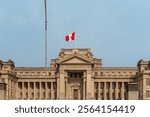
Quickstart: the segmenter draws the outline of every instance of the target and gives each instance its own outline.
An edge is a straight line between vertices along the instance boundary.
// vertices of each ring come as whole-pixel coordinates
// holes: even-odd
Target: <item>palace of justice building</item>
[[[0,60],[0,99],[13,100],[56,100],[150,100],[150,61],[139,60],[137,63],[137,67],[102,67],[102,60],[94,57],[91,51],[91,49],[87,48],[76,48],[74,49],[61,49],[60,53],[58,58],[51,60],[49,67],[15,67],[15,63],[11,60],[5,61]]]

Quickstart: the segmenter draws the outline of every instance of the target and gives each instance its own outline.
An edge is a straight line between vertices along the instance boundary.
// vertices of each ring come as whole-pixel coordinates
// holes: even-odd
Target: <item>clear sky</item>
[[[48,12],[48,64],[52,58],[57,58],[61,48],[70,48],[74,47],[73,42],[65,43],[65,35],[74,31],[76,32],[76,44],[78,48],[91,48],[93,53],[96,58],[101,58],[104,66],[136,66],[139,59],[150,60],[150,0],[47,0]],[[14,61],[16,66],[44,66],[44,0],[0,0],[0,59],[4,61],[11,59]]]

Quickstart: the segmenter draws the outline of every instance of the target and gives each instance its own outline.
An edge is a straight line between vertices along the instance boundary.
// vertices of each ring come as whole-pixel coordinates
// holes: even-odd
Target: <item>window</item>
[[[121,89],[122,85],[122,83],[120,82],[118,82],[118,89]]]
[[[101,100],[104,100],[104,96],[102,92],[101,94],[100,92]]]
[[[146,85],[149,86],[150,86],[150,79],[146,79]]]
[[[45,82],[42,82],[41,85],[42,85],[42,89],[45,89]]]
[[[38,100],[40,97],[40,93],[38,91],[37,96]]]
[[[49,72],[49,76],[51,76],[51,72]]]
[[[34,89],[34,83],[32,82],[30,82],[30,85],[31,89]]]
[[[103,75],[103,72],[100,72],[100,75]]]
[[[36,82],[36,88],[39,89],[40,85],[39,87],[39,82]]]
[[[55,81],[53,84],[53,89],[57,89],[57,83]]]
[[[28,98],[28,93],[26,93],[26,98]]]
[[[113,100],[115,100],[115,93],[112,93]]]
[[[3,85],[0,84],[0,90],[3,90]]]
[[[130,75],[132,75],[132,72],[129,72]]]
[[[31,94],[32,98],[31,96],[32,100],[34,97],[34,93]]]
[[[106,72],[106,75],[109,75],[109,72]]]
[[[24,85],[25,89],[28,89],[28,82],[24,82]]]
[[[124,82],[124,89],[127,89],[128,85],[128,83],[126,82]]]
[[[112,84],[112,88],[115,89],[116,85],[116,83],[114,81]]]
[[[104,82],[101,82],[100,85],[101,89],[105,88],[104,87]]]
[[[46,75],[45,71],[44,73],[43,71],[43,75]]]
[[[34,75],[34,72],[32,72],[32,75]]]
[[[79,78],[83,76],[83,72],[68,72],[68,77],[73,78]]]
[[[118,93],[118,100],[121,100],[121,93]]]
[[[18,82],[18,85],[19,89],[22,89],[22,82]]]
[[[97,89],[98,87],[98,82],[95,82],[94,84],[94,88]]]
[[[51,83],[49,81],[47,84],[48,89],[51,89]]]
[[[20,94],[20,98],[22,98],[22,91]]]
[[[109,89],[110,87],[110,83],[108,81],[106,84],[106,88]]]
[[[26,75],[29,75],[29,72],[26,72]]]
[[[40,72],[37,72],[37,75],[40,75]]]
[[[110,100],[109,93],[107,93],[106,96],[107,96],[107,100]]]
[[[20,75],[23,75],[23,72],[20,72]]]
[[[150,98],[150,91],[146,91],[146,97]]]

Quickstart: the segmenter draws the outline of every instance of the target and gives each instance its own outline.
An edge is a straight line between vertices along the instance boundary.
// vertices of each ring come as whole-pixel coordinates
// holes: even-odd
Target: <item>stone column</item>
[[[39,90],[40,88],[39,93],[40,94],[39,99],[42,99],[43,95],[42,97],[43,93],[42,86],[42,82],[39,82]]]
[[[121,93],[121,99],[124,100],[124,82],[122,82]]]
[[[95,79],[91,78],[91,99],[94,99],[94,80]]]
[[[83,100],[85,100],[85,78],[83,78]]]
[[[20,90],[18,84],[18,82],[16,82],[16,99],[19,99],[20,95]]]
[[[59,88],[60,90],[60,82],[59,84],[60,79],[58,77],[57,80],[57,99],[59,99],[59,94],[60,92]]]
[[[51,82],[51,100],[55,99],[54,98],[54,91],[53,86],[53,82]]]
[[[8,99],[11,99],[11,94],[10,96],[11,90],[10,78],[9,80],[8,78],[8,87],[7,85],[8,89],[7,92],[8,90]]]
[[[24,82],[22,82],[22,99],[26,98],[25,97],[25,91],[24,86]]]
[[[100,100],[101,99],[100,94],[100,82],[98,82],[98,100]]]
[[[104,100],[106,100],[106,82],[104,80]]]
[[[36,82],[34,82],[33,86],[34,84],[33,90],[34,88],[34,99],[38,98],[37,97],[37,91],[36,86]]]
[[[91,90],[91,83],[92,79],[91,81],[91,74],[92,76],[91,72],[92,74],[91,70],[87,70],[87,74],[86,87],[86,99],[91,99],[92,98],[91,95],[92,97],[91,93],[92,95]]]
[[[31,92],[30,86],[30,82],[28,82],[28,95],[27,99],[28,99],[32,98],[30,96],[30,90]]]
[[[115,94],[115,98],[117,101],[118,97],[118,82],[116,82]]]
[[[109,92],[110,100],[112,100],[112,82],[110,82],[110,87]]]
[[[47,79],[45,82],[45,90],[44,88],[45,94],[45,99],[47,100],[48,99],[48,95],[47,84]]]
[[[66,99],[70,98],[69,97],[69,88],[68,84],[68,80],[67,78],[66,85]]]
[[[60,89],[59,99],[65,99],[65,87],[64,89],[65,85],[64,75],[65,77],[64,72],[64,70],[62,68],[60,71],[60,83],[59,81],[60,85],[59,83],[60,86],[59,91]]]

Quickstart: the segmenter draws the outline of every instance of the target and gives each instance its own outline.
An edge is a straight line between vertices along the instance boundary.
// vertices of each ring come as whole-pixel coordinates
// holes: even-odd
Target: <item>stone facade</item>
[[[29,100],[33,99],[38,100],[40,99],[45,100],[66,100],[64,99],[71,100],[130,100],[136,100],[138,99],[143,100],[150,99],[150,61],[146,61],[140,60],[137,65],[137,67],[103,67],[101,59],[94,58],[92,53],[89,48],[81,49],[80,47],[75,49],[61,49],[61,51],[58,58],[51,60],[50,67],[15,67],[14,62],[10,60],[7,62],[0,61],[0,99],[10,99]]]

